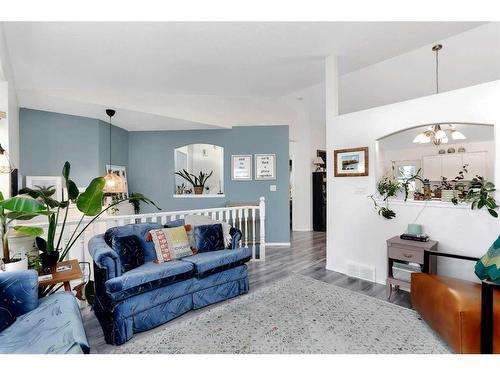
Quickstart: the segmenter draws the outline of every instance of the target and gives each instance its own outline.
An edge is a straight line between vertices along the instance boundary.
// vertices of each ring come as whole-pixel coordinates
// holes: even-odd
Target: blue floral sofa
[[[69,292],[56,293],[40,299],[38,297],[38,274],[33,269],[24,271],[0,272],[0,353],[19,354],[54,354],[77,353],[89,353],[89,346],[83,325],[79,307],[73,294]]]
[[[145,331],[169,321],[193,309],[198,309],[248,292],[249,287],[246,262],[251,259],[251,251],[247,248],[239,248],[237,245],[241,237],[241,232],[235,228],[231,228],[232,244],[229,249],[206,252],[163,263],[154,263],[156,256],[153,243],[146,241],[145,237],[150,230],[160,228],[164,226],[156,223],[144,223],[127,225],[110,229],[103,235],[97,235],[89,241],[89,250],[94,261],[95,294],[94,305],[94,312],[102,327],[106,342],[110,344],[121,345],[131,338],[135,332]],[[124,273],[118,254],[112,247],[115,238],[135,236],[143,251],[144,263]],[[179,223],[167,223],[165,227],[183,225]]]

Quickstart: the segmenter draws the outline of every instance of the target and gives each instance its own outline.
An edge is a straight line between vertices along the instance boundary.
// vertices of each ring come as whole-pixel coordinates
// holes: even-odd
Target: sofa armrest
[[[96,266],[101,269],[105,270],[106,274],[106,280],[121,276],[122,272],[121,267],[121,263],[118,254],[106,243],[104,239],[104,235],[97,235],[92,238],[89,242],[89,251],[91,255]]]
[[[0,307],[6,308],[9,312],[17,317],[26,313],[38,307],[38,273],[34,270],[24,270],[22,271],[0,272]]]
[[[230,232],[231,238],[232,236],[231,249],[235,249],[238,248],[238,244],[242,237],[242,232],[238,229],[234,227],[231,227]]]

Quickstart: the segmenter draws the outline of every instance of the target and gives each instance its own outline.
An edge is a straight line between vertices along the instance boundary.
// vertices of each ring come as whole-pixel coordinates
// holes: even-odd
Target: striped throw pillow
[[[157,257],[157,262],[160,263],[166,262],[171,260],[193,255],[184,225],[179,227],[155,229],[150,231],[152,241],[153,241]]]

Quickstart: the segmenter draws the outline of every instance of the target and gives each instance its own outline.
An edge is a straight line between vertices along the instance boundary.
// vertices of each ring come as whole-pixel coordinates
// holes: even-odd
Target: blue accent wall
[[[202,130],[129,132],[129,191],[138,191],[153,199],[164,211],[218,207],[224,206],[228,202],[258,202],[260,196],[266,197],[266,216],[267,242],[290,242],[289,201],[289,126],[248,126],[222,130]],[[224,147],[224,188],[225,198],[174,198],[174,149],[192,143],[203,143],[214,144]],[[275,153],[277,160],[277,181],[231,181],[231,154]],[[153,212],[152,206],[141,205],[141,212]],[[269,185],[277,185],[277,192],[271,192]]]
[[[105,174],[105,164],[109,164],[109,124],[99,120],[83,117],[30,109],[20,108],[20,164],[19,168],[21,176],[38,175],[61,175],[62,168],[65,161],[70,161],[72,168],[72,177],[79,187],[85,187],[94,177]],[[128,166],[128,131],[112,126],[112,164]]]
[[[268,242],[289,242],[289,155],[289,126],[263,126],[235,127],[231,129],[139,132],[131,132],[112,126],[112,164],[127,166],[129,188],[130,192],[138,191],[151,198],[165,211],[202,208],[223,207],[229,202],[258,202],[260,196],[266,197],[266,225]],[[63,164],[67,159],[72,164],[72,176],[78,186],[84,187],[96,176],[103,175],[105,166],[109,161],[109,124],[99,120],[50,112],[21,108],[20,113],[20,172],[21,176],[32,175],[60,175]],[[174,149],[192,143],[209,143],[224,147],[224,198],[174,198]],[[277,158],[277,181],[231,181],[231,154],[275,153]],[[140,212],[152,212],[154,207],[142,204]],[[269,185],[277,185],[277,192],[271,192]]]

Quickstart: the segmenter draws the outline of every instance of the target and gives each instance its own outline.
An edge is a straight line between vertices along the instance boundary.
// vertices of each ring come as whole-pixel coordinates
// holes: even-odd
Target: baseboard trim
[[[291,245],[291,243],[289,242],[266,242],[266,246],[277,247],[290,247]]]
[[[313,228],[292,228],[292,231],[301,232],[308,232],[313,231]]]

